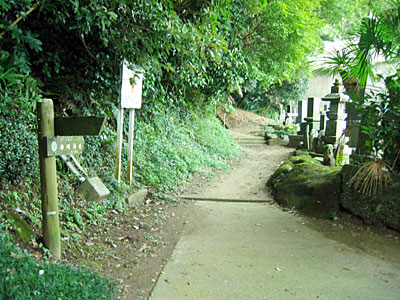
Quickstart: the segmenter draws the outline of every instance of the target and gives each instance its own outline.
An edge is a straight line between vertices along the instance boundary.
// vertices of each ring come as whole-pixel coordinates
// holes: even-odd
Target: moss
[[[294,164],[305,163],[313,163],[316,161],[309,155],[302,155],[298,156],[293,156],[288,160]]]
[[[28,242],[34,235],[34,234],[32,229],[25,219],[21,215],[13,213],[7,213],[6,216],[7,220],[10,221],[15,229],[18,235],[22,240],[24,242]]]
[[[284,175],[291,171],[293,167],[293,164],[289,162],[285,162],[280,166],[270,178],[267,183],[267,186],[271,187],[272,186],[274,182],[278,182],[282,179]]]
[[[86,259],[80,258],[78,260],[80,264],[85,265],[83,266],[93,267],[97,269],[98,270],[103,270],[104,268],[100,263]]]
[[[340,169],[335,167],[322,166],[319,162],[308,155],[294,156],[287,160],[271,177],[268,184],[272,189],[273,195],[281,205],[290,208],[294,207],[306,214],[315,217],[328,218],[339,209],[340,180]]]

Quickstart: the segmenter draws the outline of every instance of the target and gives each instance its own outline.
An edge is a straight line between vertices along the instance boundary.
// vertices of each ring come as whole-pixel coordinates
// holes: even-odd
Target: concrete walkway
[[[203,222],[205,226],[196,230],[189,235],[182,237],[158,281],[150,299],[156,300],[205,299],[306,299],[354,299],[367,300],[400,299],[400,268],[379,259],[359,253],[354,249],[325,238],[319,233],[307,228],[300,218],[281,211],[272,206],[260,204],[200,202],[199,205],[209,211],[209,216]]]
[[[400,265],[387,262],[381,258],[365,254],[357,249],[327,238],[323,235],[307,226],[307,221],[300,216],[295,216],[280,210],[277,206],[264,203],[202,202],[195,204],[205,211],[204,219],[193,221],[199,223],[194,230],[182,236],[158,280],[151,296],[151,300],[179,300],[183,299],[198,300],[245,300],[320,299],[339,300],[350,299],[369,300],[400,299]],[[224,185],[225,179],[219,181],[219,188]],[[236,192],[228,187],[225,193]],[[255,150],[255,154],[260,155],[260,150]],[[240,168],[234,172],[241,172]],[[265,197],[269,196],[266,191]]]

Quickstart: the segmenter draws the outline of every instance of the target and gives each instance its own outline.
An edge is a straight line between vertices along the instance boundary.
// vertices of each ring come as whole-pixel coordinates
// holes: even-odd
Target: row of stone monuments
[[[340,152],[342,156],[344,155],[344,163],[346,163],[350,154],[363,153],[365,141],[361,132],[361,123],[360,116],[348,105],[351,101],[349,97],[340,90],[340,84],[337,79],[331,89],[331,93],[322,98],[312,97],[297,103],[297,107],[288,107],[286,114],[286,124],[300,124],[300,130],[296,135],[289,135],[289,146],[303,149],[320,154],[326,153],[328,149],[336,153]]]

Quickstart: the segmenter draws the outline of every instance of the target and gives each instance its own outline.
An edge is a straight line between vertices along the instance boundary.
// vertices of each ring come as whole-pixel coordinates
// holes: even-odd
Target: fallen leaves
[[[14,258],[20,259],[26,257],[24,255],[20,254],[16,254],[12,252],[10,252],[10,256]]]
[[[143,244],[139,250],[137,251],[142,252],[147,248],[147,244]]]
[[[8,274],[13,275],[15,270],[14,266],[11,266],[6,269],[7,273],[10,273]]]

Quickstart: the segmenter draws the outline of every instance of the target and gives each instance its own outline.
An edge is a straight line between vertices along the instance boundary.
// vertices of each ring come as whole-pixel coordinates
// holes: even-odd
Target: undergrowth
[[[211,174],[214,169],[227,169],[229,159],[242,156],[239,147],[210,111],[172,112],[166,109],[149,116],[138,112],[135,122],[134,157],[133,169],[134,183],[129,187],[125,182],[127,154],[127,145],[124,141],[122,163],[122,181],[120,186],[114,178],[116,133],[114,120],[110,120],[100,136],[85,138],[85,150],[78,158],[83,166],[88,170],[89,176],[99,176],[111,192],[107,198],[92,202],[86,201],[78,196],[75,191],[80,184],[76,177],[70,173],[61,160],[57,158],[59,204],[62,245],[62,257],[74,255],[84,249],[85,238],[102,235],[100,228],[110,228],[116,225],[112,211],[122,213],[127,211],[125,198],[139,188],[147,187],[151,197],[161,203],[169,203],[172,193],[181,183],[189,181],[193,173]],[[0,118],[0,127],[9,128],[0,134],[0,141],[4,154],[0,160],[0,207],[0,224],[10,224],[5,214],[12,213],[21,215],[34,230],[34,235],[28,244],[37,248],[41,238],[41,217],[40,181],[38,174],[36,125],[31,110],[28,119],[21,115],[16,127],[9,122],[16,119]],[[7,240],[1,248],[2,269],[7,277],[7,286],[3,285],[0,296],[18,299],[95,299],[93,290],[102,290],[94,287],[102,281],[88,271],[75,269],[61,265],[46,263],[40,264],[24,253],[24,258],[16,259],[12,253],[17,253],[7,235],[7,231],[18,233],[19,229],[17,224],[11,224],[6,231],[4,226],[0,226],[1,239]],[[131,208],[130,213],[140,213],[141,207]],[[53,294],[46,294],[47,284],[52,286]],[[90,287],[90,297],[85,296],[88,292],[84,286]],[[28,285],[18,292],[25,281]],[[128,129],[126,124],[124,135],[126,139]],[[45,271],[42,276],[37,275],[40,270]],[[107,287],[111,290],[110,285],[104,284],[103,289]],[[73,292],[68,295],[67,288]],[[16,115],[10,110],[10,116]],[[10,143],[11,137],[15,144]]]
[[[47,261],[39,263],[26,252],[15,246],[10,235],[3,226],[0,226],[0,276],[2,279],[0,283],[0,299],[54,299],[65,300],[69,299],[73,300],[82,299],[112,299],[115,285],[112,281],[95,274],[88,269],[78,269],[68,265],[64,265],[52,264]]]

